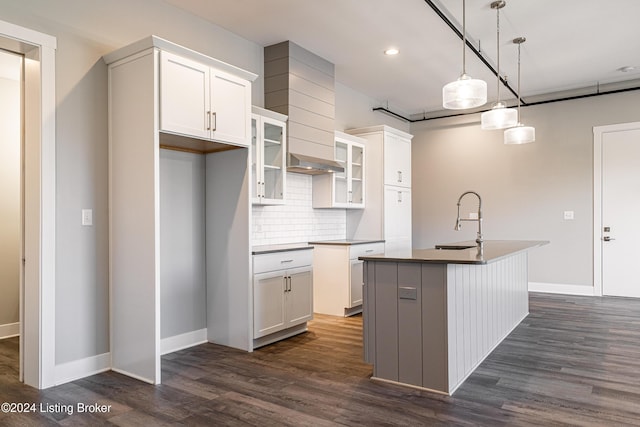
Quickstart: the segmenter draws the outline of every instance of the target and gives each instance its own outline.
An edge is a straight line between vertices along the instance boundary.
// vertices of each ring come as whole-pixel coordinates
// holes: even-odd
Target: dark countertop
[[[256,255],[270,253],[289,251],[302,250],[306,250],[313,249],[313,246],[305,242],[298,242],[296,243],[281,244],[271,245],[264,245],[256,246],[252,247],[252,255]]]
[[[315,241],[309,242],[310,245],[357,245],[361,244],[380,243],[384,243],[384,240],[362,240],[342,239],[337,240]]]
[[[548,241],[492,240],[484,242],[483,253],[479,255],[477,245],[467,249],[417,249],[401,251],[386,252],[383,254],[358,257],[361,260],[370,261],[393,262],[410,262],[427,263],[450,264],[485,264],[537,247],[548,244]],[[475,241],[469,241],[450,244],[453,245],[475,245]]]

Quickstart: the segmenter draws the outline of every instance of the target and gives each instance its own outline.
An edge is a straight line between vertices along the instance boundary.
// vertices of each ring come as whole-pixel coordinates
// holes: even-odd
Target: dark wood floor
[[[21,415],[0,413],[0,426],[85,425],[153,426],[160,425],[254,425],[258,426],[391,425],[528,425],[640,425],[640,300],[531,294],[529,315],[451,397],[370,381],[371,367],[361,361],[361,317],[345,319],[318,315],[310,326],[310,332],[261,349],[251,354],[211,344],[206,344],[165,356],[162,360],[162,385],[154,387],[112,372],[101,374],[43,391],[33,389],[17,382],[17,339],[0,340],[0,402],[23,402],[70,405],[94,403],[112,405],[107,414],[38,413]]]

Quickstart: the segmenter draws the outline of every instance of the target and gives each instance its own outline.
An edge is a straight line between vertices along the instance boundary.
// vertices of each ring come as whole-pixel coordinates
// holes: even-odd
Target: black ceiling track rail
[[[558,102],[574,100],[621,93],[640,90],[640,86],[636,86],[634,87],[624,88],[607,91],[578,95],[532,102],[521,105],[524,106],[534,106]],[[404,121],[411,123],[434,120],[480,113],[491,110],[489,109],[470,112],[452,114],[441,116],[429,117],[425,117],[417,119],[412,119],[396,113],[384,107],[374,107],[372,111],[381,111]]]
[[[598,89],[596,93],[587,94],[564,97],[528,103],[521,98],[521,105],[525,107],[565,101],[626,92],[640,90],[639,86],[602,92]],[[374,107],[372,111],[381,111],[404,121],[411,123],[461,116],[480,113],[490,111],[490,109],[469,112],[457,113],[427,118],[413,119],[403,116],[384,107]],[[517,99],[518,93],[499,74],[476,47],[472,45],[467,38],[466,45],[504,85]],[[461,40],[463,40],[463,35],[445,14],[434,4],[432,0],[424,0]]]
[[[473,53],[478,57],[493,74],[494,76],[498,77],[505,87],[517,98],[518,94],[509,84],[507,81],[500,76],[498,71],[493,67],[476,47],[472,45],[468,38],[466,41],[466,46],[470,48]],[[434,11],[449,27],[462,41],[463,39],[463,35],[447,16],[434,4],[432,0],[424,0]],[[522,105],[526,105],[525,101],[521,101]]]

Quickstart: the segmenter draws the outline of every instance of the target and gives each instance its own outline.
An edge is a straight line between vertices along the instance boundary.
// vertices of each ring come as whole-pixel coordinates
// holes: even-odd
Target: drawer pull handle
[[[282,260],[281,263],[289,263],[295,261],[292,259],[288,259],[286,260]]]
[[[373,249],[370,249],[365,251],[366,253],[370,253],[374,251]]]

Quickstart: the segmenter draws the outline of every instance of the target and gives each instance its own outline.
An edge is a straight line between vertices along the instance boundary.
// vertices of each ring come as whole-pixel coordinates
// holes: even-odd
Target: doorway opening
[[[56,39],[48,35],[0,20],[0,50],[19,56],[22,60],[21,111],[20,130],[22,166],[21,216],[23,220],[17,234],[23,236],[18,263],[20,272],[19,309],[19,380],[34,387],[42,389],[55,385],[55,59]]]
[[[17,349],[20,332],[20,305],[22,244],[23,240],[22,223],[22,122],[22,70],[23,56],[16,53],[0,50],[0,130],[0,201],[0,273],[0,340],[11,340],[3,343],[3,347],[10,349]],[[19,360],[11,356],[6,366],[9,375],[19,378]]]

